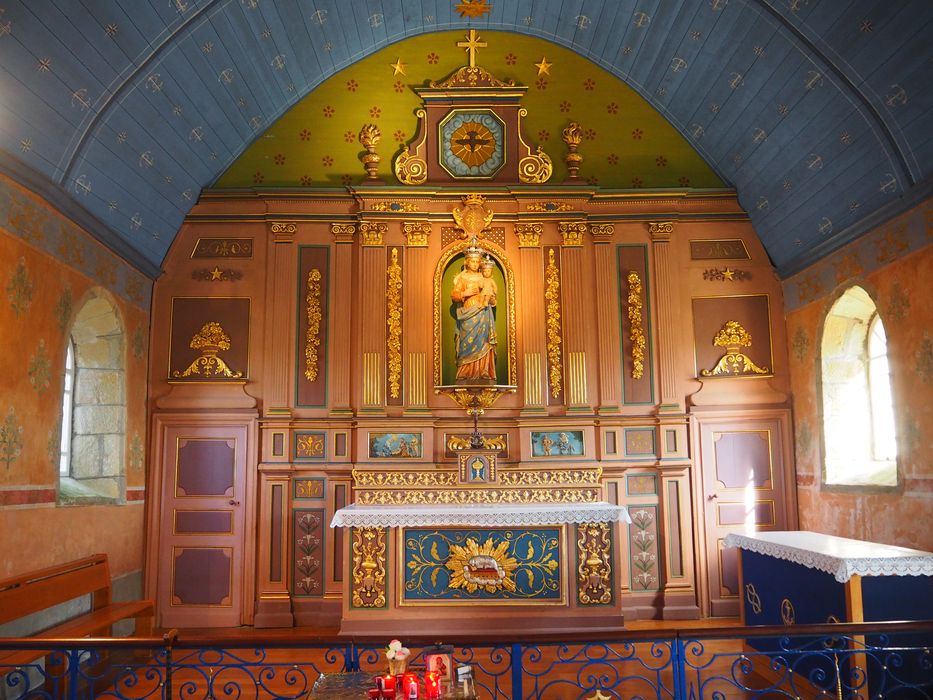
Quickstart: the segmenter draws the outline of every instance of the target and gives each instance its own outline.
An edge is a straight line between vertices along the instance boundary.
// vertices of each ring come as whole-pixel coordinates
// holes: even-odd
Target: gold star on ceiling
[[[464,0],[455,6],[456,11],[463,17],[479,18],[492,11],[492,5],[487,3],[487,0]]]
[[[400,75],[398,74],[406,75],[405,71],[407,64],[401,61],[400,56],[394,64],[390,64],[394,71],[393,75]]]
[[[538,69],[538,77],[545,74],[550,75],[549,71],[553,64],[546,61],[546,57],[542,56],[541,62],[534,64]]]

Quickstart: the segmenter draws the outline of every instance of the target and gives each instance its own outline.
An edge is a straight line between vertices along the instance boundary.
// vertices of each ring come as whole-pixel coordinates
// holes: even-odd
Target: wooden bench
[[[0,582],[0,624],[4,624],[87,595],[91,595],[91,610],[33,635],[38,638],[54,638],[112,636],[112,625],[123,620],[135,619],[134,637],[152,637],[154,604],[150,599],[125,602],[112,602],[111,578],[106,554],[98,554],[86,558],[9,578]],[[34,650],[0,652],[0,676],[11,667],[22,666],[47,655],[48,651]]]

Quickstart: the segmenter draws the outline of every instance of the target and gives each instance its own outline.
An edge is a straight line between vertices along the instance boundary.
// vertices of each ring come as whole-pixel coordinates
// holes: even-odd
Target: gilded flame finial
[[[578,179],[577,173],[584,157],[576,151],[583,140],[583,132],[580,126],[577,122],[572,122],[562,130],[562,139],[568,147],[568,152],[565,157],[565,161],[568,171],[568,175],[567,180],[574,180]]]
[[[366,153],[360,154],[360,159],[367,172],[367,176],[366,180],[372,182],[380,182],[377,171],[381,158],[376,152],[376,146],[379,142],[381,138],[381,132],[377,125],[373,124],[365,124],[361,129],[358,136],[360,144],[367,149]]]

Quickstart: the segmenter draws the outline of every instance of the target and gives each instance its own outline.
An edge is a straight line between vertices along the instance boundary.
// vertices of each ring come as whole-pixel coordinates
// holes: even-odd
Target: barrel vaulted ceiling
[[[930,195],[933,154],[933,5],[929,0],[321,0],[0,0],[0,167],[43,194],[142,270],[155,276],[179,226],[204,187],[211,186],[242,153],[281,116],[332,75],[391,44],[416,35],[455,29],[515,32],[549,41],[576,52],[625,82],[676,128],[723,182],[733,186],[780,274],[789,275],[866,231],[871,225]]]

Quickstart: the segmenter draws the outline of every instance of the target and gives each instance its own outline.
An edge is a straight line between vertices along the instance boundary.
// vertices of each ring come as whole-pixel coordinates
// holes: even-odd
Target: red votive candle
[[[396,685],[396,680],[394,676],[390,675],[382,676],[376,678],[377,687],[381,690],[381,697],[388,700],[394,700]]]
[[[425,673],[425,692],[426,700],[440,700],[440,686],[437,672],[430,671]]]
[[[417,676],[413,673],[409,672],[404,674],[402,687],[404,700],[417,700],[419,696],[418,693],[418,681]]]
[[[379,688],[373,688],[368,690],[368,694],[369,700],[380,700],[382,697],[382,690]]]

